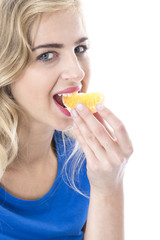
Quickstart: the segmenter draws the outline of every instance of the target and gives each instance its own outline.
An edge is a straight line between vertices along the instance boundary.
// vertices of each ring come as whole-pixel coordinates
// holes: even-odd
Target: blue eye
[[[75,53],[81,53],[79,54],[84,53],[88,50],[88,47],[85,45],[80,45],[82,46],[77,46],[75,49]]]
[[[37,57],[37,60],[40,60],[44,62],[51,61],[54,57],[54,55],[58,55],[54,52],[46,52],[42,54]]]

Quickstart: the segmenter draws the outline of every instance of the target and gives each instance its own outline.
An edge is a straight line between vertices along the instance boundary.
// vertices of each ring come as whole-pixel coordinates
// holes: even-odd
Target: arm
[[[93,115],[84,105],[82,110],[72,111],[73,118],[75,125],[74,131],[76,136],[79,141],[86,156],[87,162],[87,173],[90,183],[91,188],[90,201],[87,221],[84,236],[84,240],[124,240],[124,228],[123,205],[124,204],[123,197],[123,181],[124,169],[129,157],[133,153],[132,145],[124,126],[122,123],[111,111],[104,107],[95,114]],[[108,123],[110,126],[108,129]],[[105,123],[106,120],[107,126]]]
[[[84,240],[123,240],[124,238],[124,228],[123,223],[124,225],[123,212],[123,190],[120,188],[119,190],[115,190],[107,196],[101,196],[96,193],[91,192],[91,195],[89,208],[87,221],[86,225],[86,229],[84,235]]]

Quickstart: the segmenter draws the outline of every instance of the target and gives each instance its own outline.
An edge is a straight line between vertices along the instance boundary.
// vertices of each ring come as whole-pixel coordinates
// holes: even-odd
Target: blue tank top
[[[37,200],[22,200],[11,195],[0,186],[0,240],[72,240],[83,240],[83,234],[82,229],[86,221],[87,217],[89,202],[90,199],[80,194],[71,188],[67,182],[67,178],[62,171],[63,164],[73,149],[75,142],[71,137],[68,137],[65,148],[62,139],[62,133],[59,131],[54,131],[54,139],[56,146],[58,165],[58,170],[56,178],[50,190],[41,198]],[[77,179],[78,188],[85,194],[89,196],[89,183],[86,172],[86,163],[84,160],[81,170]]]

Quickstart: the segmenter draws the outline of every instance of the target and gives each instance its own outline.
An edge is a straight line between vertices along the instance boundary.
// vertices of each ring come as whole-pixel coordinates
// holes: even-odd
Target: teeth
[[[62,94],[58,94],[58,96],[71,97],[73,93],[63,93]],[[74,93],[78,93],[79,92],[74,92]]]
[[[68,97],[71,97],[72,95],[72,93],[67,94]]]

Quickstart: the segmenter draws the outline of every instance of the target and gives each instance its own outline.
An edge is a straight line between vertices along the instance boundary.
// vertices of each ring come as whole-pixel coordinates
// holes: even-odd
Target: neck
[[[19,148],[18,155],[13,164],[20,166],[24,168],[25,167],[31,169],[37,168],[37,166],[43,168],[44,165],[56,156],[56,155],[53,149],[52,144],[53,135],[54,131],[53,128],[47,126],[43,126],[40,124],[34,124],[31,126],[19,126],[18,128]]]

